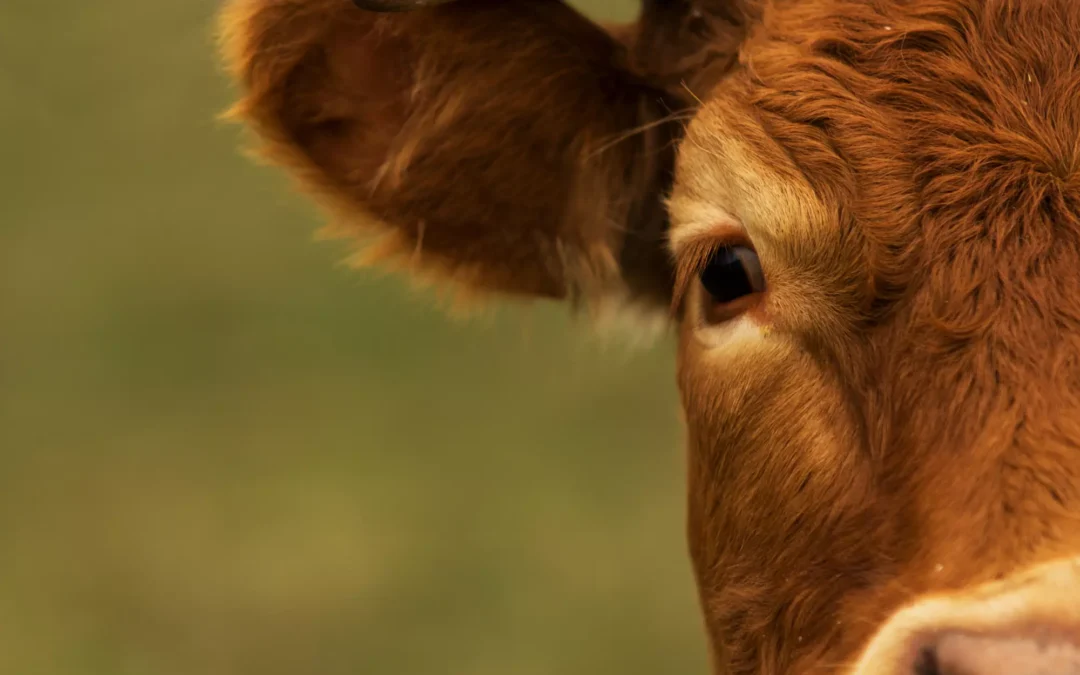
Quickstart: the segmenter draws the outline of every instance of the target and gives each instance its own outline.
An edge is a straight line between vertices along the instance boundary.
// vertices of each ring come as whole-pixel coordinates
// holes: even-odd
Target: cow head
[[[235,111],[263,138],[265,151],[330,208],[342,230],[378,235],[369,256],[456,289],[565,299],[591,309],[632,306],[667,313],[679,336],[678,379],[688,429],[689,541],[716,672],[900,674],[1080,673],[1080,5],[1073,0],[653,0],[636,24],[600,29],[556,0],[466,0],[430,3],[365,0],[360,8],[348,0],[232,0],[224,14],[226,57],[244,91]]]

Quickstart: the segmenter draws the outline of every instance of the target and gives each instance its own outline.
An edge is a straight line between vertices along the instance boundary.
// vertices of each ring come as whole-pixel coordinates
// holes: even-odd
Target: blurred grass
[[[509,308],[468,323],[451,321],[401,280],[345,270],[343,246],[312,242],[319,218],[278,173],[253,166],[237,153],[243,135],[214,121],[231,96],[215,64],[211,28],[214,0],[112,0],[63,4],[10,0],[0,5],[0,434],[0,673],[15,675],[371,674],[442,675],[703,672],[704,654],[682,534],[682,467],[670,344],[633,356],[601,349],[557,307]],[[626,16],[634,9],[625,1],[583,3],[594,14]]]

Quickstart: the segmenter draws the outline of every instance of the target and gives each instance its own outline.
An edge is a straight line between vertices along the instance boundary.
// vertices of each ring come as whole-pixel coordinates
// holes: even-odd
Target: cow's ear
[[[471,288],[516,294],[590,300],[617,294],[666,305],[672,281],[666,245],[665,193],[669,185],[683,101],[647,82],[625,65],[626,46],[557,0],[465,0],[410,12],[369,13],[347,0],[232,0],[223,13],[225,57],[244,92],[235,112],[256,130],[270,159],[287,167],[351,231],[381,233],[373,257],[404,263],[414,274]]]

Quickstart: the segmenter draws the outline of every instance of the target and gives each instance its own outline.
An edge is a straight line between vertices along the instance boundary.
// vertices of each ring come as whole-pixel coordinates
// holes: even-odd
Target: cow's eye
[[[765,291],[765,281],[757,253],[744,245],[718,248],[700,274],[700,280],[705,292],[706,318],[711,321],[718,321],[730,319],[748,308],[752,298]]]

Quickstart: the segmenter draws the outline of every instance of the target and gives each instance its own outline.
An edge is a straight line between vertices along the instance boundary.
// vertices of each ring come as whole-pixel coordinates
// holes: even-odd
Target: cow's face
[[[669,205],[681,322],[679,379],[690,432],[690,539],[706,615],[720,660],[733,672],[793,670],[851,658],[890,613],[923,593],[971,587],[1080,550],[1080,7],[1066,2],[979,2],[964,3],[838,3],[810,12],[777,12],[744,51],[745,67],[715,88],[687,129]],[[935,643],[938,632],[930,619],[929,636],[915,636],[911,656]],[[1001,630],[1016,638],[1032,628],[1005,624]]]
[[[267,142],[267,150],[330,204],[350,232],[362,221],[383,236],[372,257],[402,261],[415,273],[476,290],[571,298],[592,309],[628,304],[669,310],[679,336],[679,383],[688,426],[689,540],[717,673],[1080,673],[1080,6],[1071,0],[810,0],[769,5],[712,0],[648,3],[640,24],[603,32],[555,1],[468,0],[392,15],[363,12],[345,0],[234,0],[226,14],[230,63],[247,91],[238,108]]]

